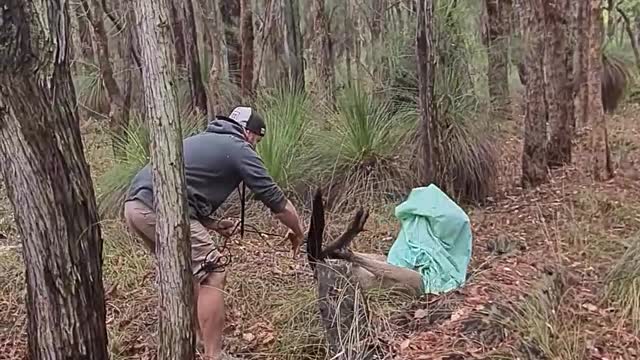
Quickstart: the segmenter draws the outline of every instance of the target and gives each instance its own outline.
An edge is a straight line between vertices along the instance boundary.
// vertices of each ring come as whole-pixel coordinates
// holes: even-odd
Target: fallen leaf
[[[242,336],[244,341],[250,342],[254,340],[256,336],[251,333],[244,333]]]
[[[402,350],[406,350],[409,346],[411,342],[410,338],[405,340],[400,344],[400,349]]]
[[[414,318],[417,319],[421,319],[425,318],[428,314],[426,310],[423,309],[419,309],[415,311]]]

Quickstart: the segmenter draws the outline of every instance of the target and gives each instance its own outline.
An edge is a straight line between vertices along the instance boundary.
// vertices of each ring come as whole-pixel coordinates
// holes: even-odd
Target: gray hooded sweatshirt
[[[277,213],[283,210],[286,204],[286,198],[283,192],[274,182],[267,171],[262,160],[251,146],[244,138],[242,125],[224,116],[218,116],[209,123],[207,129],[202,133],[186,138],[183,143],[184,161],[188,202],[191,218],[200,219],[211,215],[243,181],[254,194],[257,199],[261,201],[271,210]],[[126,201],[137,199],[153,209],[153,193],[151,167],[148,163],[134,178],[128,190]]]

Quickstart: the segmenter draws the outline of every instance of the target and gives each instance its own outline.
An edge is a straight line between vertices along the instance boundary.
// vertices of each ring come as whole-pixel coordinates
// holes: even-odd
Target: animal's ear
[[[318,188],[313,198],[311,218],[310,224],[307,237],[307,257],[311,268],[315,270],[315,263],[323,260],[321,257],[322,249],[322,245],[325,223],[324,212],[324,208],[321,189]]]

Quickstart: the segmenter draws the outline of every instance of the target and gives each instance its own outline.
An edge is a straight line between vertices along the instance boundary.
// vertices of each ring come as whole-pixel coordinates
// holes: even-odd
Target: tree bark
[[[102,239],[92,181],[85,157],[80,133],[76,99],[70,72],[69,45],[69,2],[40,2],[13,0],[1,0],[0,5],[0,125],[0,160],[6,187],[22,242],[22,254],[25,262],[28,358],[33,359],[108,359],[102,264]]]
[[[195,338],[193,330],[193,282],[190,263],[189,229],[186,202],[181,129],[176,87],[175,48],[171,30],[169,12],[170,0],[137,0],[136,15],[140,19],[141,50],[143,61],[143,78],[145,93],[145,103],[151,138],[150,155],[153,171],[154,206],[157,216],[156,233],[157,272],[159,276],[159,336],[158,359],[194,359]]]
[[[231,79],[239,86],[241,86],[241,69],[242,47],[242,43],[239,36],[241,25],[241,0],[221,0],[221,5],[215,10],[222,14],[221,18],[224,22],[223,30],[224,28],[224,42],[227,47],[227,61],[229,74]]]
[[[201,72],[201,68],[195,17],[194,11],[193,0],[185,0],[180,11],[183,11],[185,21],[184,32],[183,34],[185,42],[186,61],[189,71],[189,83],[190,87],[191,101],[193,108],[202,114],[207,114],[207,96],[205,87],[203,81],[203,77]]]
[[[521,5],[522,15],[522,31],[525,49],[526,96],[523,157],[522,158],[522,187],[534,187],[548,181],[548,171],[546,158],[547,136],[547,112],[545,96],[543,56],[539,56],[545,53],[544,11],[542,5],[542,0],[524,0]]]
[[[562,166],[571,163],[571,153],[572,137],[570,111],[572,104],[572,89],[569,76],[571,57],[569,52],[567,35],[570,29],[567,22],[569,11],[567,0],[544,0],[544,8],[546,24],[546,42],[548,46],[545,50],[545,72],[548,83],[546,96],[548,109],[548,117],[551,129],[550,139],[547,149],[547,163],[550,168]]]
[[[241,94],[243,99],[250,99],[253,95],[253,76],[254,54],[254,42],[253,19],[253,14],[250,0],[241,0],[240,10],[241,26],[240,31],[242,48],[241,65]]]
[[[333,104],[335,101],[334,87],[335,89],[335,80],[333,60],[332,42],[330,36],[330,26],[325,11],[325,0],[314,0],[312,9],[313,17],[313,27],[315,35],[314,38],[314,48],[315,58],[314,65],[316,72],[317,89],[320,93],[319,95],[322,100],[329,104]]]
[[[491,99],[492,111],[499,117],[503,118],[508,117],[510,105],[508,69],[509,59],[509,47],[510,13],[511,5],[510,0],[485,0],[488,21],[487,34],[488,72],[489,94]]]
[[[419,0],[417,9],[416,55],[419,89],[419,105],[421,120],[420,132],[424,154],[422,170],[422,181],[425,186],[436,181],[436,174],[439,169],[438,152],[437,153],[438,141],[438,133],[434,93],[435,73],[434,39],[433,24],[434,9],[433,0]]]
[[[93,27],[96,36],[97,58],[100,70],[100,74],[104,83],[109,101],[109,112],[108,116],[110,120],[109,125],[112,132],[115,137],[123,136],[128,123],[128,109],[125,108],[125,99],[117,82],[114,76],[114,72],[110,57],[110,53],[107,33],[104,24],[104,11],[102,5],[99,0],[91,0],[91,9],[86,0],[81,0],[85,11],[89,20]],[[123,151],[117,146],[114,138],[113,145],[113,151],[115,156],[119,159],[124,156]]]
[[[186,12],[181,11],[183,7],[188,5],[182,1],[172,0],[170,8],[170,14],[172,21],[173,36],[175,40],[176,56],[176,63],[179,69],[184,68],[187,54],[188,42],[187,44],[188,39],[186,38],[187,28],[191,26],[195,26],[194,22],[189,23]]]
[[[90,64],[94,64],[95,62],[92,40],[91,27],[81,3],[76,3],[73,7],[74,16],[77,18],[80,46],[78,50],[81,55],[82,62]],[[80,67],[85,71],[87,70],[87,66],[84,64]],[[78,60],[78,53],[76,50],[76,60]]]
[[[284,3],[283,12],[285,23],[284,29],[285,35],[284,49],[289,67],[289,79],[291,87],[298,90],[303,91],[305,87],[304,66],[302,37],[301,35],[299,21],[299,4],[298,0],[283,0]]]
[[[585,8],[584,14],[587,32],[583,33],[587,35],[588,41],[588,45],[586,57],[587,68],[585,72],[587,77],[587,91],[586,113],[587,115],[586,124],[592,125],[591,136],[591,167],[592,175],[595,180],[607,180],[614,176],[610,156],[610,152],[608,144],[608,138],[601,91],[602,58],[601,41],[603,34],[603,28],[602,13],[599,0],[583,1]]]
[[[218,0],[201,0],[201,4],[206,7],[202,8],[208,13],[207,25],[209,28],[205,38],[208,44],[209,51],[211,51],[211,65],[209,69],[207,103],[208,114],[210,118],[222,114],[224,110],[220,88],[223,79],[229,76],[234,77],[228,73],[232,70],[226,66],[225,55],[224,24]]]

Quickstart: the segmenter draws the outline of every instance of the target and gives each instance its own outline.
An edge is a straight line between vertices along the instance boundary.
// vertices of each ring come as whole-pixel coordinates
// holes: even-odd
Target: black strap
[[[244,235],[245,219],[245,192],[246,188],[244,182],[242,182],[241,187],[237,190],[239,190],[240,202],[241,206],[240,233],[241,238],[242,240]]]

